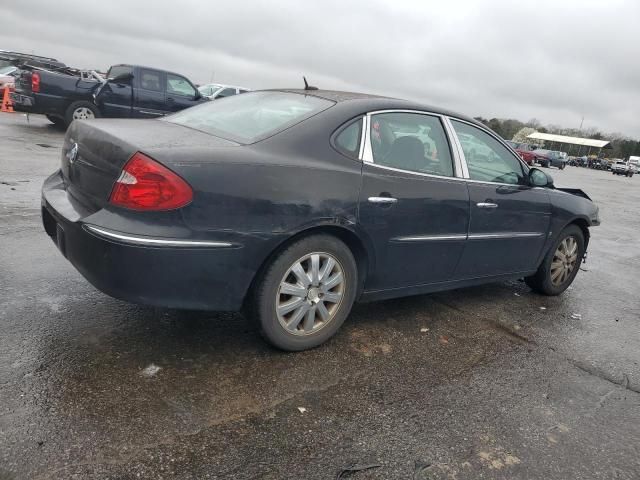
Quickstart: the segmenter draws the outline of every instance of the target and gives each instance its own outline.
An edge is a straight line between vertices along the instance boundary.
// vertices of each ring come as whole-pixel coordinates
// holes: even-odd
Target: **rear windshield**
[[[284,92],[268,91],[246,93],[208,102],[163,118],[162,120],[188,127],[223,138],[246,144],[258,141],[274,134],[302,121],[332,106],[334,102],[313,96]]]

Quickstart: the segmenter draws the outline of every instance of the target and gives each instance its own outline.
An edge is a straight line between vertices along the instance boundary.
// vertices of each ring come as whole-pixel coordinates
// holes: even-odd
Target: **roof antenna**
[[[305,76],[303,76],[303,78],[305,86],[304,90],[318,90],[318,88],[314,86],[311,86],[309,85]]]

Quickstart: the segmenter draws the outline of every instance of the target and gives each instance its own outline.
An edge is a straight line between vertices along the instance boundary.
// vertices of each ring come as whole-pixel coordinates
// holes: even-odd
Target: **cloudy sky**
[[[162,1],[158,0],[21,0],[1,3],[0,49],[32,52],[55,57],[71,66],[106,69],[112,63],[136,63],[179,71],[198,83],[213,81],[259,88],[301,85],[302,73],[321,88],[357,90],[419,100],[474,116],[528,119],[537,118],[542,122],[577,128],[584,115],[584,125],[640,138],[640,0],[469,1],[286,0],[217,2],[201,0]]]

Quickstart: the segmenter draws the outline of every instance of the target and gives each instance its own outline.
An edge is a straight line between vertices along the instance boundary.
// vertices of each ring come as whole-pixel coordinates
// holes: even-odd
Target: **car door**
[[[166,92],[167,106],[170,111],[179,111],[197,104],[199,103],[199,96],[197,99],[196,88],[184,77],[170,73],[166,73]]]
[[[463,154],[462,158],[469,189],[470,217],[468,240],[455,276],[459,279],[498,275],[535,270],[550,227],[551,207],[548,192],[543,188],[529,186],[528,169],[497,137],[478,127],[463,121],[451,119],[451,124],[457,136],[473,137],[473,142],[458,142]],[[469,146],[473,144],[482,144],[485,148],[472,150]]]
[[[132,113],[133,89],[133,67],[126,65],[117,65],[110,68],[107,74],[108,82],[96,91],[95,102],[99,106],[102,117],[116,118],[126,118],[131,117]]]
[[[451,279],[464,248],[469,218],[469,201],[466,183],[461,177],[460,167],[454,168],[454,159],[441,117],[423,112],[390,111],[372,114],[366,117],[361,193],[359,199],[359,224],[371,241],[375,251],[375,266],[369,273],[365,288],[369,290],[383,290],[443,282]]]
[[[137,86],[134,97],[133,108],[133,116],[137,118],[154,118],[162,116],[168,113],[166,105],[165,81],[165,73],[161,71],[144,68],[140,68],[136,80]]]

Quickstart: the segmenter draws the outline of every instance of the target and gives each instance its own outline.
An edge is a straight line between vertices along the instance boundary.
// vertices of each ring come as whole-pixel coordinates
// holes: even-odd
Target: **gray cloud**
[[[189,0],[168,3],[150,0],[87,2],[83,0],[24,0],[3,5],[0,48],[52,55],[74,66],[106,69],[111,63],[139,63],[180,71],[196,82],[218,81],[258,88],[300,85],[303,73],[323,88],[350,89],[414,99],[474,115],[510,117],[526,120],[535,117],[544,122],[577,127],[584,114],[585,126],[640,137],[640,68],[637,36],[640,5],[636,0],[511,2],[507,1],[394,2],[325,0],[317,3],[282,0],[259,2],[212,2]]]

